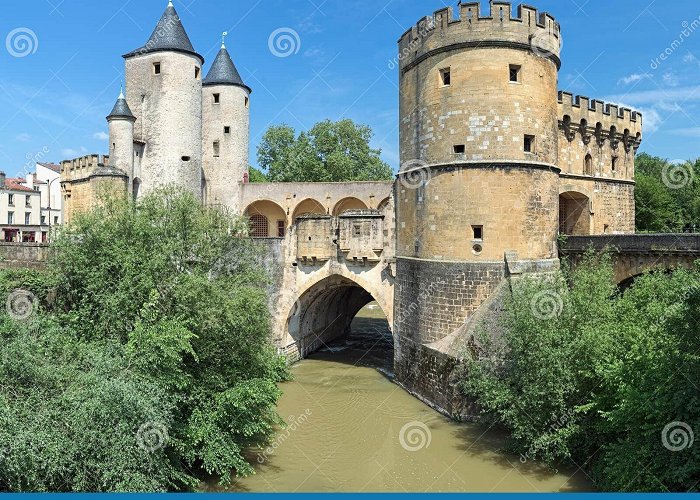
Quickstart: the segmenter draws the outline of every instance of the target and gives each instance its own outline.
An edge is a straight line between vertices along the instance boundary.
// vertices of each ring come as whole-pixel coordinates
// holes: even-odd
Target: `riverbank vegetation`
[[[692,271],[679,270],[669,274],[658,272],[641,277],[623,293],[616,287],[609,258],[589,256],[585,263],[572,272],[563,272],[549,279],[526,278],[512,281],[512,293],[505,301],[499,323],[500,335],[479,334],[477,345],[467,356],[462,389],[484,409],[484,421],[506,429],[511,435],[511,450],[521,455],[521,461],[535,460],[583,468],[603,491],[700,491],[700,446],[693,441],[700,431],[700,336],[697,329],[700,318],[700,267]]]
[[[105,206],[78,218],[61,232],[54,246],[51,264],[47,272],[7,271],[0,274],[0,291],[8,300],[0,322],[0,491],[162,491],[194,488],[202,471],[219,476],[227,484],[232,473],[247,474],[253,470],[242,454],[247,447],[266,444],[280,420],[276,413],[278,382],[288,376],[284,360],[278,357],[271,343],[265,272],[258,264],[258,250],[246,235],[247,225],[219,210],[205,209],[190,195],[167,191],[135,203],[110,199]]]

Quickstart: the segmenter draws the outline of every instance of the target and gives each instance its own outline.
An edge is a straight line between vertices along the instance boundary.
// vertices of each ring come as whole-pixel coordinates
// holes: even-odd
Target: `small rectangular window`
[[[231,132],[231,127],[229,126],[225,126],[224,129],[224,133],[226,134],[230,134]]]
[[[195,69],[195,79],[199,79],[200,73],[200,68],[196,66]]]
[[[161,63],[158,62],[153,64],[154,70],[154,74],[158,75],[161,74]]]
[[[509,66],[510,78],[510,82],[515,83],[517,83],[521,81],[521,66],[519,65],[511,65]]]
[[[456,154],[465,154],[466,150],[466,149],[465,145],[454,145],[453,148],[453,153]]]
[[[451,84],[451,69],[449,68],[445,68],[440,70],[440,82],[442,86],[450,86]]]
[[[59,224],[59,216],[55,216],[54,219],[54,224]]]
[[[213,93],[213,98],[214,104],[219,104],[220,102],[220,94],[216,93],[214,95]]]
[[[25,213],[25,225],[30,225],[31,217],[31,213]]]
[[[617,169],[618,157],[613,157],[612,160],[612,172],[615,173]]]
[[[245,97],[245,107],[248,108],[249,106],[249,98],[247,97]]]
[[[524,151],[527,153],[534,153],[535,144],[535,137],[531,135],[525,135],[524,140]]]
[[[278,220],[277,223],[277,235],[282,238],[285,237],[285,221],[283,220]]]
[[[8,212],[8,224],[14,224],[14,212]]]
[[[27,195],[26,197],[25,206],[30,207],[31,207],[31,196]]]
[[[219,157],[220,155],[220,143],[219,141],[215,141],[213,144],[213,156],[215,157]]]
[[[476,240],[483,240],[483,226],[472,226],[473,234],[473,239]]]
[[[8,199],[8,203],[10,206],[14,205],[14,196],[13,194],[9,194]]]

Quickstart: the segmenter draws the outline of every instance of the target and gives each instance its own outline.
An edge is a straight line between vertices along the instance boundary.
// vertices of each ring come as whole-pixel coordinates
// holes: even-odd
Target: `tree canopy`
[[[0,317],[0,491],[165,491],[196,487],[200,470],[230,481],[232,474],[246,475],[254,471],[244,456],[246,448],[266,444],[280,420],[276,413],[278,382],[287,376],[284,360],[278,356],[272,344],[266,294],[267,277],[258,263],[260,251],[246,236],[247,224],[219,209],[204,209],[191,195],[167,191],[136,202],[108,200],[105,206],[83,215],[62,230],[53,248],[55,254],[48,272],[10,271],[0,273],[0,290],[8,300],[8,308]]]
[[[641,153],[636,160],[636,183],[635,197],[637,213],[636,222],[638,232],[691,232],[700,231],[700,178],[700,160],[681,162],[673,162]]]
[[[390,166],[380,159],[381,150],[371,148],[369,143],[374,133],[369,126],[355,124],[350,118],[336,122],[326,120],[315,125],[311,130],[297,134],[294,128],[287,125],[271,126],[265,134],[257,150],[258,162],[261,168],[266,171],[265,176],[268,182],[330,182],[391,180],[394,175]]]

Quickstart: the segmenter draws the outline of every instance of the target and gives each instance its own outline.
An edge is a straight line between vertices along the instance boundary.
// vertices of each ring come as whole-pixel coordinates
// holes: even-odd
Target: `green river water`
[[[295,380],[282,385],[284,394],[279,403],[279,413],[290,425],[279,433],[272,447],[252,455],[258,474],[236,481],[230,490],[252,492],[532,492],[590,491],[594,488],[586,475],[575,467],[555,473],[532,462],[521,463],[519,457],[503,453],[504,435],[476,424],[454,422],[435,411],[392,383],[390,376],[393,343],[386,321],[375,304],[369,304],[353,322],[353,334],[292,367]]]

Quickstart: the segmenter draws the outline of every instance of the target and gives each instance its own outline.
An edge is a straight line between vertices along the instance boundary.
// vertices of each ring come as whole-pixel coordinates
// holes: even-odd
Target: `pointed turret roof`
[[[122,91],[119,96],[111,112],[106,119],[109,121],[118,118],[122,118],[136,120],[130,109]]]
[[[128,58],[149,53],[164,51],[170,51],[181,52],[193,55],[197,57],[204,63],[204,58],[196,52],[182,23],[171,1],[166,9],[146,44],[141,48],[122,56]]]
[[[231,58],[229,53],[223,44],[207,75],[203,82],[203,86],[224,85],[229,85],[242,87],[250,93],[253,92],[243,81]]]

